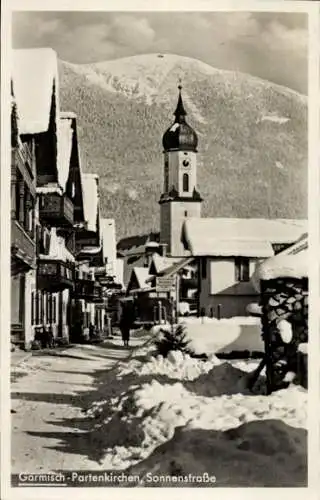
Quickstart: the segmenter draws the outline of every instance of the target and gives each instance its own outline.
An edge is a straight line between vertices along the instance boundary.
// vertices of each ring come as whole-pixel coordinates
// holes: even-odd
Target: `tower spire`
[[[175,121],[177,123],[181,123],[185,122],[185,117],[187,113],[186,112],[183,104],[181,92],[182,89],[181,78],[179,78],[179,85],[178,83],[179,94],[177,106],[175,111],[174,114],[176,118]]]

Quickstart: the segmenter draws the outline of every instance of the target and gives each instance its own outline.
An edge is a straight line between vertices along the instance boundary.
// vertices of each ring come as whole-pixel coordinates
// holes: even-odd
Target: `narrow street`
[[[95,394],[99,379],[119,362],[130,356],[130,351],[122,347],[120,340],[112,340],[113,346],[110,342],[98,345],[81,345],[69,348],[59,353],[47,354],[37,353],[13,368],[11,389],[12,399],[12,473],[50,471],[62,469],[99,469],[99,464],[86,456],[84,443],[79,434],[86,432],[76,423],[84,420],[83,410],[87,407],[89,401],[95,400]],[[132,340],[132,347],[139,346],[142,340]],[[80,437],[78,449],[76,443]]]

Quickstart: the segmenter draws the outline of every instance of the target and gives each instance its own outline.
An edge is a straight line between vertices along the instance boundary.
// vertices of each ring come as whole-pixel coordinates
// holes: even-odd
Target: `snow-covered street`
[[[57,355],[36,354],[12,369],[12,382],[11,386],[12,402],[11,406],[12,416],[12,473],[48,471],[60,469],[85,468],[99,468],[95,456],[95,450],[90,448],[90,443],[82,439],[80,434],[85,432],[85,420],[82,411],[87,408],[94,396],[97,387],[101,378],[121,360],[127,358],[130,352],[120,347],[120,342],[114,341],[115,347],[84,345],[70,348]],[[140,342],[133,341],[133,345]]]
[[[12,393],[13,426],[12,451],[12,472],[46,472],[70,469],[128,471],[141,477],[141,484],[146,485],[146,476],[156,478],[161,474],[171,475],[207,473],[216,477],[218,486],[256,485],[303,486],[306,481],[307,390],[295,385],[268,396],[263,395],[264,376],[260,377],[255,394],[250,394],[245,386],[246,377],[257,365],[258,361],[221,361],[212,353],[207,361],[192,358],[179,352],[166,358],[152,355],[153,344],[143,345],[150,338],[150,334],[136,332],[131,353],[123,348],[118,339],[98,346],[79,346],[70,348],[55,356],[39,354],[16,367],[13,374]],[[151,486],[166,486],[151,481]]]

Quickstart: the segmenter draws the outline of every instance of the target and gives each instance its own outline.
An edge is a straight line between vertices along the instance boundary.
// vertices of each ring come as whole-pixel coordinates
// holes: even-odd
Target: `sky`
[[[135,12],[15,12],[12,17],[13,48],[50,47],[56,50],[60,59],[75,63],[89,63],[148,53],[170,53],[199,59],[217,68],[240,71],[269,80],[307,95],[307,54],[308,42],[307,19],[306,14],[290,13],[232,12],[227,13],[201,12],[184,13],[180,12]]]

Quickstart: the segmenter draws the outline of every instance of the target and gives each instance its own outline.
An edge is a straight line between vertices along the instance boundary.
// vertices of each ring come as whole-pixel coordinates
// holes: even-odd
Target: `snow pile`
[[[267,420],[245,423],[235,429],[231,429],[225,432],[201,429],[191,429],[187,427],[177,428],[172,439],[156,449],[150,457],[129,469],[127,473],[140,475],[140,486],[168,487],[177,486],[210,487],[214,486],[245,487],[280,487],[307,486],[307,434],[304,430],[291,428],[281,421]]]
[[[143,362],[133,358],[126,365],[122,362],[111,382],[103,385],[103,398],[92,406],[87,413],[93,420],[93,429],[90,435],[90,440],[99,450],[101,467],[113,469],[124,469],[148,458],[159,446],[172,440],[178,427],[191,431],[216,431],[221,433],[258,420],[263,421],[270,419],[280,420],[289,426],[306,428],[307,392],[301,387],[293,386],[275,393],[267,397],[260,392],[254,396],[246,390],[246,380],[249,372],[257,366],[256,361],[248,363],[244,361],[222,363],[213,355],[205,362],[185,356],[181,357],[171,356],[167,359],[160,357],[153,357],[149,355],[147,361]],[[260,389],[264,383],[264,377],[259,378]]]
[[[178,351],[169,353],[168,358],[163,358],[160,354],[156,357],[150,356],[150,359],[144,363],[140,363],[133,359],[125,366],[120,371],[119,375],[122,376],[132,373],[140,376],[153,374],[154,375],[164,375],[177,380],[193,380],[199,377],[200,375],[208,373],[213,367],[218,365],[222,362],[214,355],[211,355],[207,361],[200,361]]]

